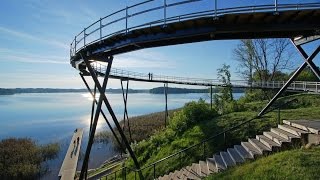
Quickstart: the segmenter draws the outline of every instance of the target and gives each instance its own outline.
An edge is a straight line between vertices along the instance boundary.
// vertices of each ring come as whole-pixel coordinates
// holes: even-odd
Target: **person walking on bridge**
[[[148,75],[150,81],[151,79],[151,73],[149,71]]]

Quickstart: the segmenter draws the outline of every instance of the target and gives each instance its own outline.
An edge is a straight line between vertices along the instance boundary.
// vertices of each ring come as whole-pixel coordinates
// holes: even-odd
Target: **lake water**
[[[37,93],[33,94],[20,94],[4,96],[0,96],[0,139],[11,137],[28,137],[34,139],[39,144],[43,144],[53,142],[59,142],[61,145],[61,150],[57,159],[47,163],[50,168],[50,172],[43,179],[57,179],[58,172],[63,160],[73,132],[77,128],[83,128],[85,129],[82,147],[82,151],[84,151],[87,143],[91,109],[91,99],[88,93]],[[128,113],[130,117],[156,112],[163,111],[165,107],[165,98],[163,94],[154,94],[138,93],[138,94],[128,94]],[[91,153],[89,168],[96,168],[106,160],[115,155],[115,153],[112,149],[112,144],[94,144]],[[168,108],[173,109],[181,107],[187,102],[201,98],[209,102],[209,94],[168,94]],[[118,119],[121,120],[123,116],[123,103],[122,94],[108,94],[107,96]],[[107,126],[103,119],[100,119],[96,131],[107,130]],[[234,96],[236,100],[243,94],[241,93],[235,93]]]

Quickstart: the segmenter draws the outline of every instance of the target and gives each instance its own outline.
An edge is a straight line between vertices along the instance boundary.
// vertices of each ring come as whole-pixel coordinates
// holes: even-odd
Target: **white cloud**
[[[23,32],[18,31],[3,27],[0,27],[0,32],[1,32],[17,37],[30,40],[35,41],[42,43],[47,44],[64,49],[69,49],[69,47],[66,43],[58,41],[54,39],[42,38],[38,36],[33,35]]]

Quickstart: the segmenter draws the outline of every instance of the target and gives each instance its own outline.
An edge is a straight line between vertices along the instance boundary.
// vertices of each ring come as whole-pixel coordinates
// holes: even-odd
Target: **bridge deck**
[[[74,179],[75,174],[77,166],[78,159],[80,152],[81,143],[83,134],[83,129],[79,129],[78,127],[74,133],[72,138],[68,149],[62,165],[58,176],[63,180],[67,180]]]
[[[217,79],[190,78],[186,77],[165,76],[159,75],[152,75],[152,78],[149,77],[148,74],[144,73],[133,72],[115,68],[112,68],[110,72],[109,78],[116,79],[135,81],[146,82],[165,83],[187,85],[204,86],[211,87],[209,86],[220,87],[224,87],[229,86]],[[231,80],[230,85],[234,88],[241,88],[264,89],[280,89],[284,85],[286,81],[269,81],[263,82],[257,81],[249,82],[246,80]],[[298,92],[305,92],[320,93],[320,82],[297,81],[293,81],[288,88],[289,91]],[[98,76],[103,76],[107,68],[103,64],[97,63],[92,66],[96,72]],[[82,71],[84,76],[90,76],[90,73],[86,71]]]

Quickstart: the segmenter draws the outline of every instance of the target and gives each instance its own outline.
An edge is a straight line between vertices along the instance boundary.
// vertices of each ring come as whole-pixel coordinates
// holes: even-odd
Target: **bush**
[[[59,144],[52,144],[41,146],[37,146],[35,142],[28,138],[8,138],[10,139],[5,139],[0,142],[0,175],[1,179],[35,179],[39,176],[42,171],[41,167],[41,163],[46,160],[51,159],[55,157],[59,150]]]
[[[187,103],[181,111],[175,113],[173,117],[170,121],[169,128],[171,128],[174,132],[179,133],[181,133],[193,126],[195,124],[205,120],[211,119],[217,115],[218,114],[216,110],[214,109],[211,110],[209,106],[205,102],[205,101],[200,99],[198,102],[194,102]]]

